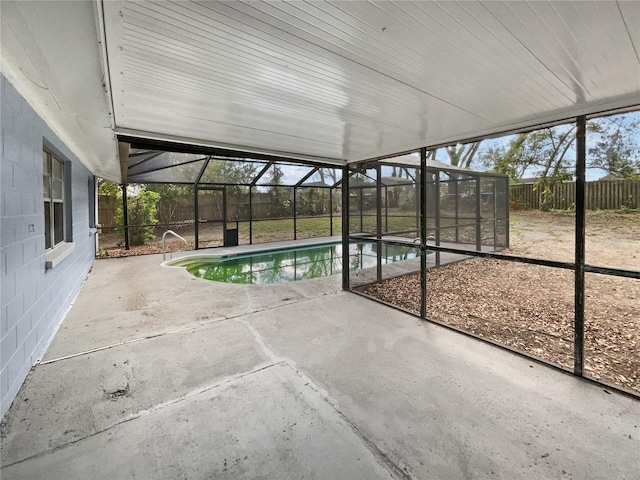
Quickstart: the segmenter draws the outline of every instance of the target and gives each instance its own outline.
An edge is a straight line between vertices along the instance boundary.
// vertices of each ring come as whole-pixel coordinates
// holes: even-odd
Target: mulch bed
[[[475,258],[427,270],[427,317],[568,369],[573,370],[573,348],[574,290],[573,271],[534,265],[480,258]],[[586,278],[585,343],[585,372],[588,376],[640,392],[640,281],[594,274],[588,274]],[[364,293],[419,315],[420,301],[420,280],[418,274],[411,274],[360,288]]]
[[[103,249],[97,254],[97,258],[115,258],[154,254],[163,253],[162,243],[153,243],[145,245],[131,246],[129,250],[120,247]],[[177,240],[171,240],[166,242],[166,253],[173,252],[193,250],[195,245],[190,241],[187,247],[183,242]]]

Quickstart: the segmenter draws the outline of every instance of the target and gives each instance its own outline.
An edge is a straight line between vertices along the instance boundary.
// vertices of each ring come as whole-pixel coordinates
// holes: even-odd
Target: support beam
[[[198,186],[207,167],[211,159],[210,154],[205,160],[194,182],[194,196],[195,194],[194,203],[194,246],[196,250],[198,249],[199,237],[199,221],[198,198]]]
[[[258,174],[258,175],[254,177],[253,181],[251,182],[250,187],[254,187],[257,183],[261,178],[269,169],[274,163],[275,162],[268,162]]]
[[[427,298],[426,294],[427,252],[427,203],[426,199],[427,195],[427,188],[426,184],[427,174],[427,155],[426,148],[420,148],[420,239],[420,261],[421,263],[420,278],[421,291],[420,296],[420,318],[426,318],[426,308]]]
[[[211,156],[207,156],[203,164],[193,184],[197,186],[200,182],[204,173],[208,166]]]
[[[253,192],[252,191],[253,186],[249,186],[249,244],[252,245],[253,243],[253,207],[252,196]]]
[[[389,216],[388,211],[389,202],[388,201],[388,186],[384,185],[385,197],[385,227],[384,231],[389,233],[388,216]]]
[[[575,310],[574,325],[574,374],[583,376],[584,352],[584,314],[585,260],[585,197],[586,167],[586,116],[581,116],[576,119],[577,124],[576,145],[576,170],[575,225],[575,278],[574,282],[575,294],[574,306]]]
[[[128,209],[127,186],[127,184],[122,184],[122,194],[123,212],[124,234],[125,246],[125,250],[130,250],[130,239],[129,230]]]
[[[454,199],[455,231],[455,243],[460,243],[459,226],[459,184],[460,180],[458,176],[453,183],[454,187]]]
[[[329,188],[329,204],[330,224],[330,236],[333,236],[333,187]]]
[[[294,185],[293,190],[293,200],[292,204],[293,214],[293,224],[294,236],[294,240],[297,240],[297,189]]]
[[[226,194],[227,192],[227,188],[225,185],[222,189],[222,193],[223,197],[222,202],[222,210],[223,232],[223,246],[230,246],[227,243],[227,198]],[[237,246],[237,241],[235,245],[231,246]],[[239,237],[239,231],[237,236]]]
[[[381,166],[377,164],[376,171],[376,211],[376,240],[377,238],[376,247],[376,264],[377,268],[376,273],[378,282],[382,281],[382,251],[383,247],[381,239],[382,239],[382,207],[381,203],[382,199],[382,179],[381,181],[382,173]],[[385,205],[387,201],[387,198],[385,198]],[[387,193],[385,188],[385,194]]]
[[[435,244],[440,247],[441,243],[441,210],[440,199],[441,195],[440,170],[436,170],[434,176],[434,190],[433,199],[434,205],[433,210],[435,213],[434,217],[435,239]],[[435,262],[436,266],[440,266],[441,260],[441,252],[436,250],[435,257]],[[425,182],[425,193],[426,191],[426,180]],[[447,188],[450,183],[449,181],[447,184]],[[426,216],[425,217],[425,225],[426,223]],[[426,209],[424,214],[426,215]]]
[[[199,214],[198,193],[199,193],[197,184],[194,185],[194,241],[195,245],[194,246],[197,251],[199,248]]]
[[[475,190],[475,199],[476,221],[475,233],[476,235],[476,251],[482,251],[482,233],[481,224],[482,220],[481,209],[481,180],[479,175],[473,175],[476,183]]]
[[[307,180],[319,170],[319,167],[317,167],[313,169],[307,174],[297,183],[296,182],[295,187],[299,187],[303,185]]]
[[[342,223],[342,290],[349,290],[349,171],[346,165],[342,169],[342,217],[341,215]]]

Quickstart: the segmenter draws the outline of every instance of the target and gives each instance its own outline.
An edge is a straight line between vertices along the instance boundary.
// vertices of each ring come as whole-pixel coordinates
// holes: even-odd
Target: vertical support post
[[[381,165],[378,164],[376,168],[376,246],[377,244],[376,267],[377,280],[379,283],[382,279],[382,250],[383,248],[381,238],[382,240],[382,182],[381,177],[382,173],[381,169]],[[385,205],[388,199],[385,196]],[[385,188],[385,194],[388,192]]]
[[[421,212],[420,207],[420,198],[422,194],[420,175],[420,168],[417,168],[416,171],[415,189],[414,204],[414,209],[416,218],[415,219],[415,227],[417,231],[418,238],[420,234],[420,216]]]
[[[455,219],[455,243],[460,243],[459,236],[459,185],[460,179],[456,178],[454,182],[454,195],[455,195],[454,199]]]
[[[494,179],[492,182],[492,191],[493,213],[493,248],[495,252],[498,241],[497,228],[498,230],[498,221],[497,216],[498,218],[497,207],[497,195],[496,182]]]
[[[433,199],[435,204],[434,209],[435,213],[435,217],[434,221],[435,225],[435,241],[436,245],[440,246],[441,242],[441,227],[440,196],[441,187],[440,176],[440,172],[439,170],[435,172],[434,187],[434,192]],[[441,258],[441,252],[437,251],[435,254],[435,262],[436,266],[440,266]],[[447,182],[447,191],[450,184],[451,183]]]
[[[385,230],[383,230],[387,233],[389,232],[388,219],[388,197],[388,186],[385,185]]]
[[[249,186],[249,244],[252,245],[253,243],[253,218],[252,197],[252,186]]]
[[[575,200],[576,204],[575,253],[575,280],[574,284],[575,292],[574,306],[575,310],[574,329],[574,374],[583,376],[584,346],[584,322],[585,252],[585,210],[586,158],[586,116],[577,116],[576,153],[576,195]]]
[[[293,200],[292,204],[293,212],[294,236],[294,240],[297,240],[297,199],[296,201],[297,195],[297,190],[295,186],[293,188]]]
[[[194,188],[194,230],[195,250],[199,249],[199,213],[198,194],[199,190],[197,185],[195,185]]]
[[[195,210],[194,215],[195,220],[194,227],[194,233],[195,249],[198,250],[199,236],[199,217],[198,194],[198,187],[203,176],[208,166],[211,159],[210,154],[205,160],[202,165],[200,170],[194,182],[194,196],[195,194],[194,206]]]
[[[476,224],[476,251],[482,251],[482,242],[481,223],[482,219],[481,212],[481,181],[479,175],[477,175],[474,177],[476,182],[475,194]]]
[[[122,194],[123,212],[124,234],[125,246],[125,250],[130,250],[130,241],[129,228],[128,209],[127,188],[127,184],[122,184]]]
[[[91,226],[98,229],[94,237],[95,239],[95,253],[99,253],[99,240],[102,229],[97,227],[97,224],[101,224],[101,220],[99,217],[99,195],[96,176],[92,176],[92,194],[94,199],[93,204],[94,209],[93,216],[93,223]]]
[[[342,167],[342,214],[341,218],[342,224],[342,290],[349,290],[349,213],[349,173],[348,168],[346,165]]]
[[[333,188],[329,188],[329,204],[330,224],[330,236],[333,236]]]
[[[503,179],[503,186],[506,190],[506,196],[504,208],[505,220],[506,243],[505,247],[508,248],[510,247],[510,202],[511,190],[508,179]]]
[[[421,267],[420,272],[420,283],[421,287],[420,298],[420,318],[426,318],[427,290],[426,280],[427,268],[427,204],[426,200],[427,194],[427,169],[426,171],[427,162],[426,147],[420,148],[420,173],[419,177],[420,181],[420,256]]]
[[[227,194],[226,186],[224,186],[222,190],[223,199],[222,203],[222,207],[223,233],[223,245],[226,246],[227,240],[227,203],[226,192]]]
[[[360,221],[360,232],[364,231],[363,223],[364,209],[364,188],[362,185],[359,189],[359,199]]]

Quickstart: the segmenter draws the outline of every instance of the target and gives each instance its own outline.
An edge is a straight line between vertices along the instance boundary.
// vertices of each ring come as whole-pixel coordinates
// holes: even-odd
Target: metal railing
[[[164,260],[166,260],[166,238],[167,234],[171,234],[176,237],[180,240],[184,242],[186,248],[187,246],[188,248],[188,243],[186,239],[171,230],[167,230],[163,235],[162,237],[163,259]],[[172,258],[172,252],[170,252],[170,258]]]

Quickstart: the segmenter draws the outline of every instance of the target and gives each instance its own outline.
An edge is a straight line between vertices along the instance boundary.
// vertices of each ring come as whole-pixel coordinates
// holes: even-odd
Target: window
[[[44,149],[43,154],[43,180],[44,202],[45,230],[45,248],[50,249],[65,241],[65,181],[64,162],[48,151]]]

